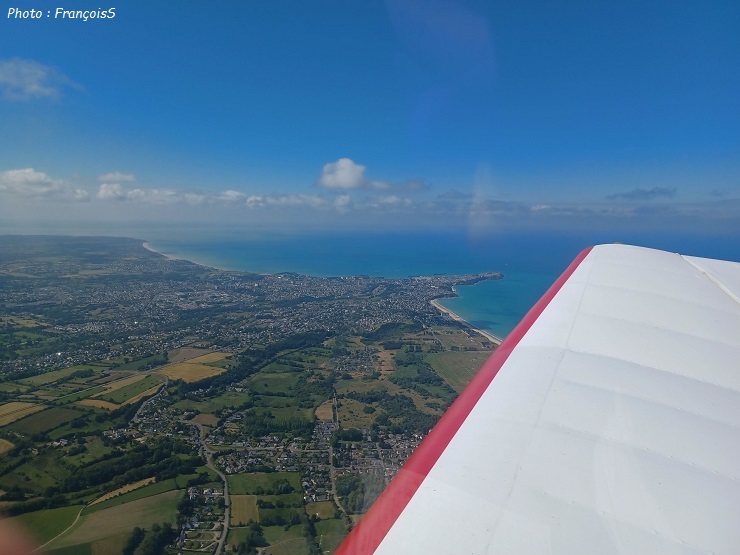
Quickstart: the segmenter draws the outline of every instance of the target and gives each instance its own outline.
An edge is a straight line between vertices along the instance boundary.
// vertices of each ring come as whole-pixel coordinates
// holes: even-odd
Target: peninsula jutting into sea
[[[475,329],[435,301],[453,295],[454,287],[503,278],[496,272],[392,278],[366,276],[316,277],[294,273],[262,274],[221,270],[155,253],[137,239],[92,237],[4,236],[0,238],[0,492],[4,513],[31,532],[48,553],[92,553],[111,545],[114,553],[150,543],[190,553],[289,545],[291,553],[331,552],[359,519],[499,342],[498,338]]]

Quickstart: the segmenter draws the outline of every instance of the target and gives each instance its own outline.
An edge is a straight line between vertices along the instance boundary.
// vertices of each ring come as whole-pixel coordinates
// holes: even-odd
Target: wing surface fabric
[[[740,549],[740,263],[697,258],[626,245],[603,245],[584,250],[486,363],[338,550],[339,554],[463,554],[738,553]]]

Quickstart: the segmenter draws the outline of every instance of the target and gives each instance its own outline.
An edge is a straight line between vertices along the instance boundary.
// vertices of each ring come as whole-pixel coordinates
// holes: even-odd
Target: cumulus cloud
[[[341,158],[334,162],[325,164],[317,183],[326,189],[338,191],[358,189],[370,189],[379,191],[388,190],[411,192],[425,191],[429,186],[421,180],[413,179],[398,183],[394,183],[378,180],[371,180],[365,177],[366,166],[359,164],[348,158]]]
[[[645,189],[637,188],[630,191],[615,193],[607,196],[606,198],[610,200],[645,201],[654,200],[660,198],[671,198],[675,197],[677,192],[675,187],[660,187],[656,186],[651,189]]]
[[[15,58],[0,60],[0,90],[5,99],[11,101],[27,101],[42,98],[58,98],[65,87],[81,88],[57,69],[29,60]]]
[[[97,195],[97,198],[103,200],[123,200],[126,198],[126,194],[120,184],[112,184],[104,183],[100,185]]]
[[[368,182],[364,175],[366,170],[364,165],[358,164],[348,158],[341,158],[334,162],[325,164],[319,179],[319,184],[328,189],[339,190],[355,189],[367,186]]]
[[[56,202],[61,201],[87,201],[90,197],[89,192],[83,188],[70,185],[61,180],[54,179],[45,173],[31,168],[24,168],[5,171],[0,173],[0,195],[13,195],[21,197],[40,199],[52,199]]]
[[[32,168],[26,168],[6,171],[0,174],[0,192],[6,192],[25,196],[42,197],[60,193],[63,189],[62,182],[53,179],[45,173],[37,171]]]
[[[135,181],[135,177],[133,174],[129,174],[116,171],[108,173],[98,176],[99,181],[108,183],[112,182],[114,183],[131,182]]]

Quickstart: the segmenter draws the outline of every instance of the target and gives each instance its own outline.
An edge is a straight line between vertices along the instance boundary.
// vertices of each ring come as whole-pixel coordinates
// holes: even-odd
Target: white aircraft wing
[[[584,250],[491,357],[336,552],[346,554],[644,554],[740,553],[740,264],[623,245],[603,245]]]

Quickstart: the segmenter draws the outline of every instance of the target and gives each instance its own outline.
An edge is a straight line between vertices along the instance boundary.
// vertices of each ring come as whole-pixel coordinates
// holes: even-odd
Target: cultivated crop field
[[[48,410],[33,414],[17,422],[10,425],[10,429],[28,434],[43,433],[53,429],[82,415],[81,411],[65,408],[53,407]]]
[[[132,399],[143,393],[147,392],[151,389],[161,384],[160,377],[153,375],[137,379],[137,380],[111,392],[106,392],[99,395],[98,398],[120,405],[128,402]]]
[[[121,495],[135,490],[152,483],[156,480],[153,476],[152,478],[147,478],[135,483],[132,483],[105,494],[91,502],[90,505],[94,505]]]
[[[43,410],[47,408],[46,405],[15,401],[0,405],[0,426],[4,426],[32,414]]]
[[[231,507],[231,513],[230,522],[231,526],[235,526],[246,525],[251,519],[255,522],[259,522],[259,510],[256,504],[257,500],[257,496],[253,495],[230,495]]]
[[[490,356],[490,352],[486,351],[476,352],[462,352],[448,351],[450,352],[432,353],[427,355],[426,359],[432,366],[437,374],[441,377],[458,393],[469,383],[480,368]]]
[[[216,367],[194,362],[194,361],[204,357],[198,357],[198,359],[193,359],[193,361],[168,365],[159,369],[157,372],[168,377],[173,380],[181,379],[188,383],[202,380],[225,372],[225,368]],[[217,355],[222,353],[213,353]]]
[[[4,439],[0,439],[0,456],[14,448],[14,444],[9,441]]]
[[[147,528],[158,522],[176,522],[176,507],[181,491],[170,491],[85,515],[72,530],[53,542],[52,547],[62,547],[88,543],[122,534],[130,534],[132,529],[137,526]]]

